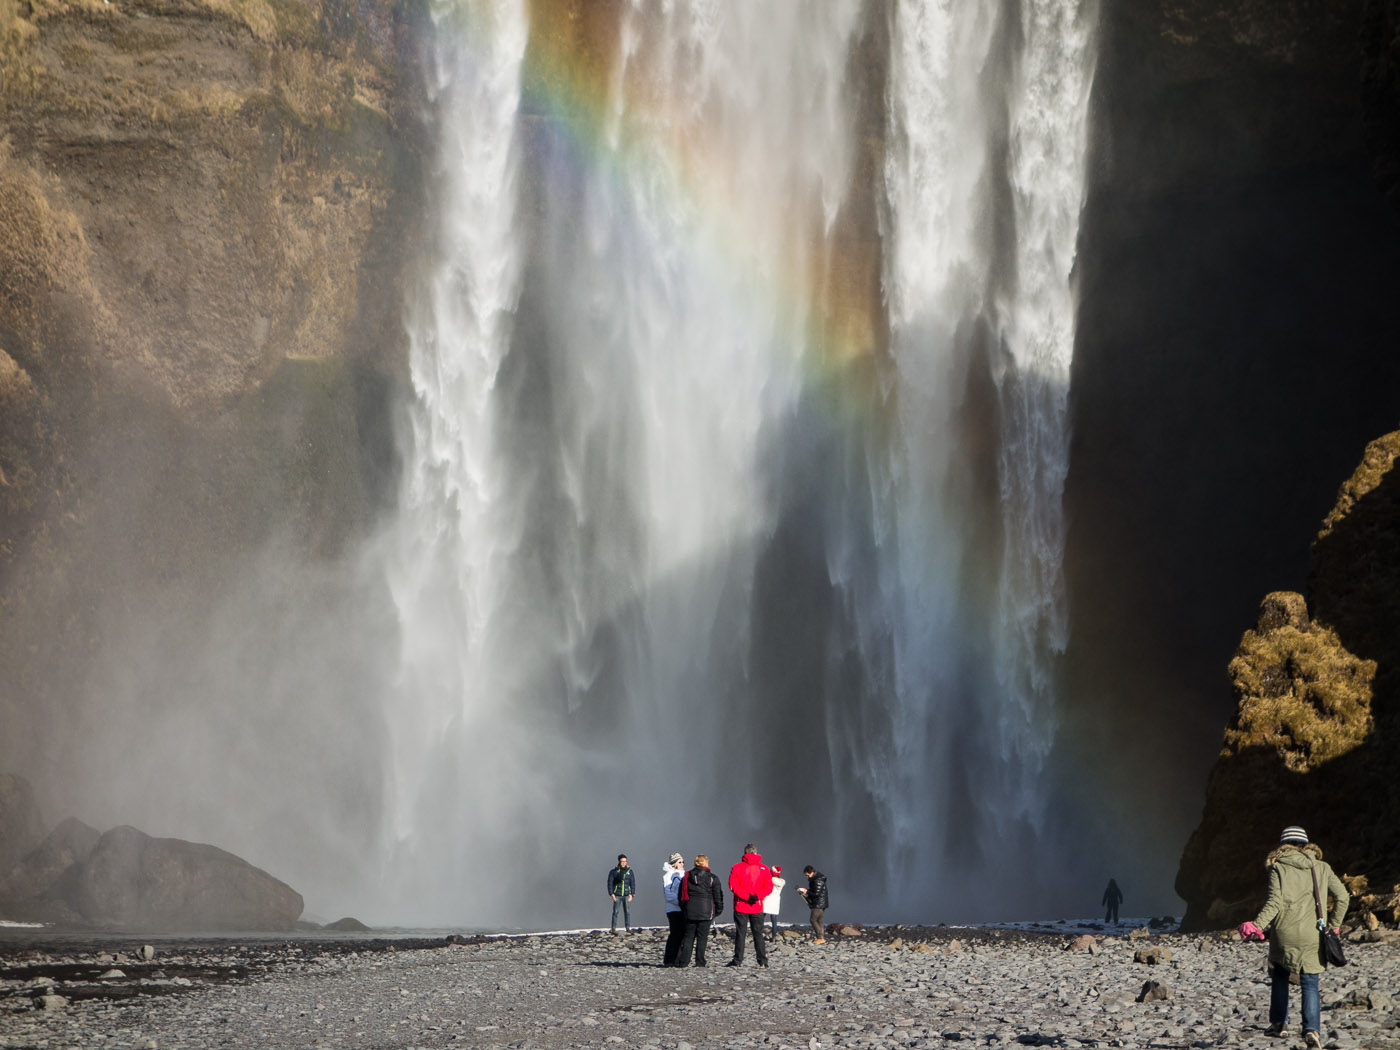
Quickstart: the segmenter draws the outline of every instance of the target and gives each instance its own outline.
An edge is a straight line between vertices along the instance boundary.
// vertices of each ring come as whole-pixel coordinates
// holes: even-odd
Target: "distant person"
[[[684,929],[684,916],[679,897],[680,887],[685,875],[684,857],[678,852],[673,852],[663,867],[662,878],[663,898],[669,929],[663,955],[663,966],[675,965]]]
[[[635,893],[635,880],[626,855],[621,853],[617,859],[617,865],[608,873],[608,891],[613,903],[610,932],[616,934],[619,909],[621,909],[625,929],[630,933],[630,905]]]
[[[1114,878],[1110,878],[1106,889],[1101,900],[1101,904],[1106,905],[1106,912],[1105,923],[1111,922],[1116,925],[1118,921],[1119,907],[1123,899],[1123,895]]]
[[[785,884],[785,879],[781,877],[781,866],[775,864],[771,867],[773,890],[763,901],[763,912],[765,917],[771,923],[771,939],[776,940],[778,936],[778,919],[780,907],[780,894]]]
[[[690,965],[693,945],[695,956],[695,967],[706,967],[706,947],[711,926],[715,918],[723,912],[724,894],[720,879],[711,872],[707,855],[699,853],[694,860],[694,867],[686,874],[679,888],[679,897],[685,920],[684,931],[674,966],[685,967]]]
[[[1271,983],[1268,1036],[1283,1036],[1288,1021],[1290,976],[1296,974],[1301,992],[1304,1042],[1309,1049],[1321,1047],[1319,978],[1324,966],[1321,955],[1320,934],[1328,896],[1334,902],[1325,924],[1338,931],[1349,905],[1350,893],[1322,857],[1321,849],[1310,842],[1303,828],[1291,825],[1282,832],[1279,846],[1266,857],[1269,883],[1268,898],[1256,918],[1237,927],[1243,939],[1264,939],[1266,930],[1269,944],[1268,958]]]
[[[734,958],[725,966],[741,966],[744,960],[746,933],[751,933],[754,942],[757,965],[765,968],[768,963],[763,927],[763,901],[773,891],[772,873],[765,864],[753,843],[745,847],[741,860],[732,867],[729,878],[729,888],[734,897],[735,941]]]
[[[825,944],[825,929],[823,919],[828,903],[827,878],[823,873],[819,872],[811,865],[807,865],[802,871],[808,880],[808,887],[798,887],[797,892],[804,896],[810,910],[810,919],[814,936],[811,944]]]

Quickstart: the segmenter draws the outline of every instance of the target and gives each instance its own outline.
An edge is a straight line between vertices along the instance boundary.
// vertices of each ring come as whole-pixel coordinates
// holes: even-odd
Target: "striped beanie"
[[[1310,841],[1306,832],[1302,827],[1296,826],[1289,826],[1284,829],[1279,840],[1281,844],[1290,844],[1305,845]]]

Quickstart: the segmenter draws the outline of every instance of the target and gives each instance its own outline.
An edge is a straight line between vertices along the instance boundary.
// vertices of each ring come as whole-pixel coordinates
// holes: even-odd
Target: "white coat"
[[[763,913],[769,915],[779,915],[781,889],[785,886],[785,879],[779,876],[773,876],[773,891],[763,899]]]

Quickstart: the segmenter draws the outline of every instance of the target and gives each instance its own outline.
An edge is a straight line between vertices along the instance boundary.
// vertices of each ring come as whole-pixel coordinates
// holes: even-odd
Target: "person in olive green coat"
[[[1282,1035],[1288,1020],[1290,975],[1297,973],[1302,995],[1303,1031],[1306,1047],[1321,1047],[1319,977],[1323,969],[1316,897],[1320,895],[1325,912],[1329,896],[1333,902],[1326,924],[1337,930],[1349,907],[1350,894],[1303,829],[1293,825],[1283,831],[1279,845],[1266,860],[1269,876],[1268,900],[1253,921],[1240,924],[1239,931],[1245,939],[1262,939],[1267,929],[1271,983],[1269,1035]]]

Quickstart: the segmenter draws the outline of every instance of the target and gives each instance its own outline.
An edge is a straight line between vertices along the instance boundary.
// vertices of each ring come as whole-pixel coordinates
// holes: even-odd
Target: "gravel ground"
[[[1263,947],[1225,936],[1149,935],[1099,937],[1092,950],[1067,948],[1072,934],[976,929],[882,927],[814,946],[793,932],[770,947],[770,968],[756,968],[751,947],[743,969],[723,967],[733,949],[724,931],[712,940],[709,968],[660,968],[662,931],[440,940],[155,941],[147,960],[138,941],[0,942],[0,1048],[423,1048],[450,1047],[514,1048],[631,1047],[664,1050],[734,1047],[777,1048],[999,1046],[1300,1048],[1300,1013],[1295,990],[1292,1032],[1280,1040],[1264,1035],[1268,995]],[[1350,945],[1354,964],[1323,976],[1323,1044],[1336,1048],[1400,1048],[1400,944]],[[1150,981],[1166,987],[1167,998],[1138,1002]],[[1155,953],[1155,964],[1134,960],[1139,953]]]

